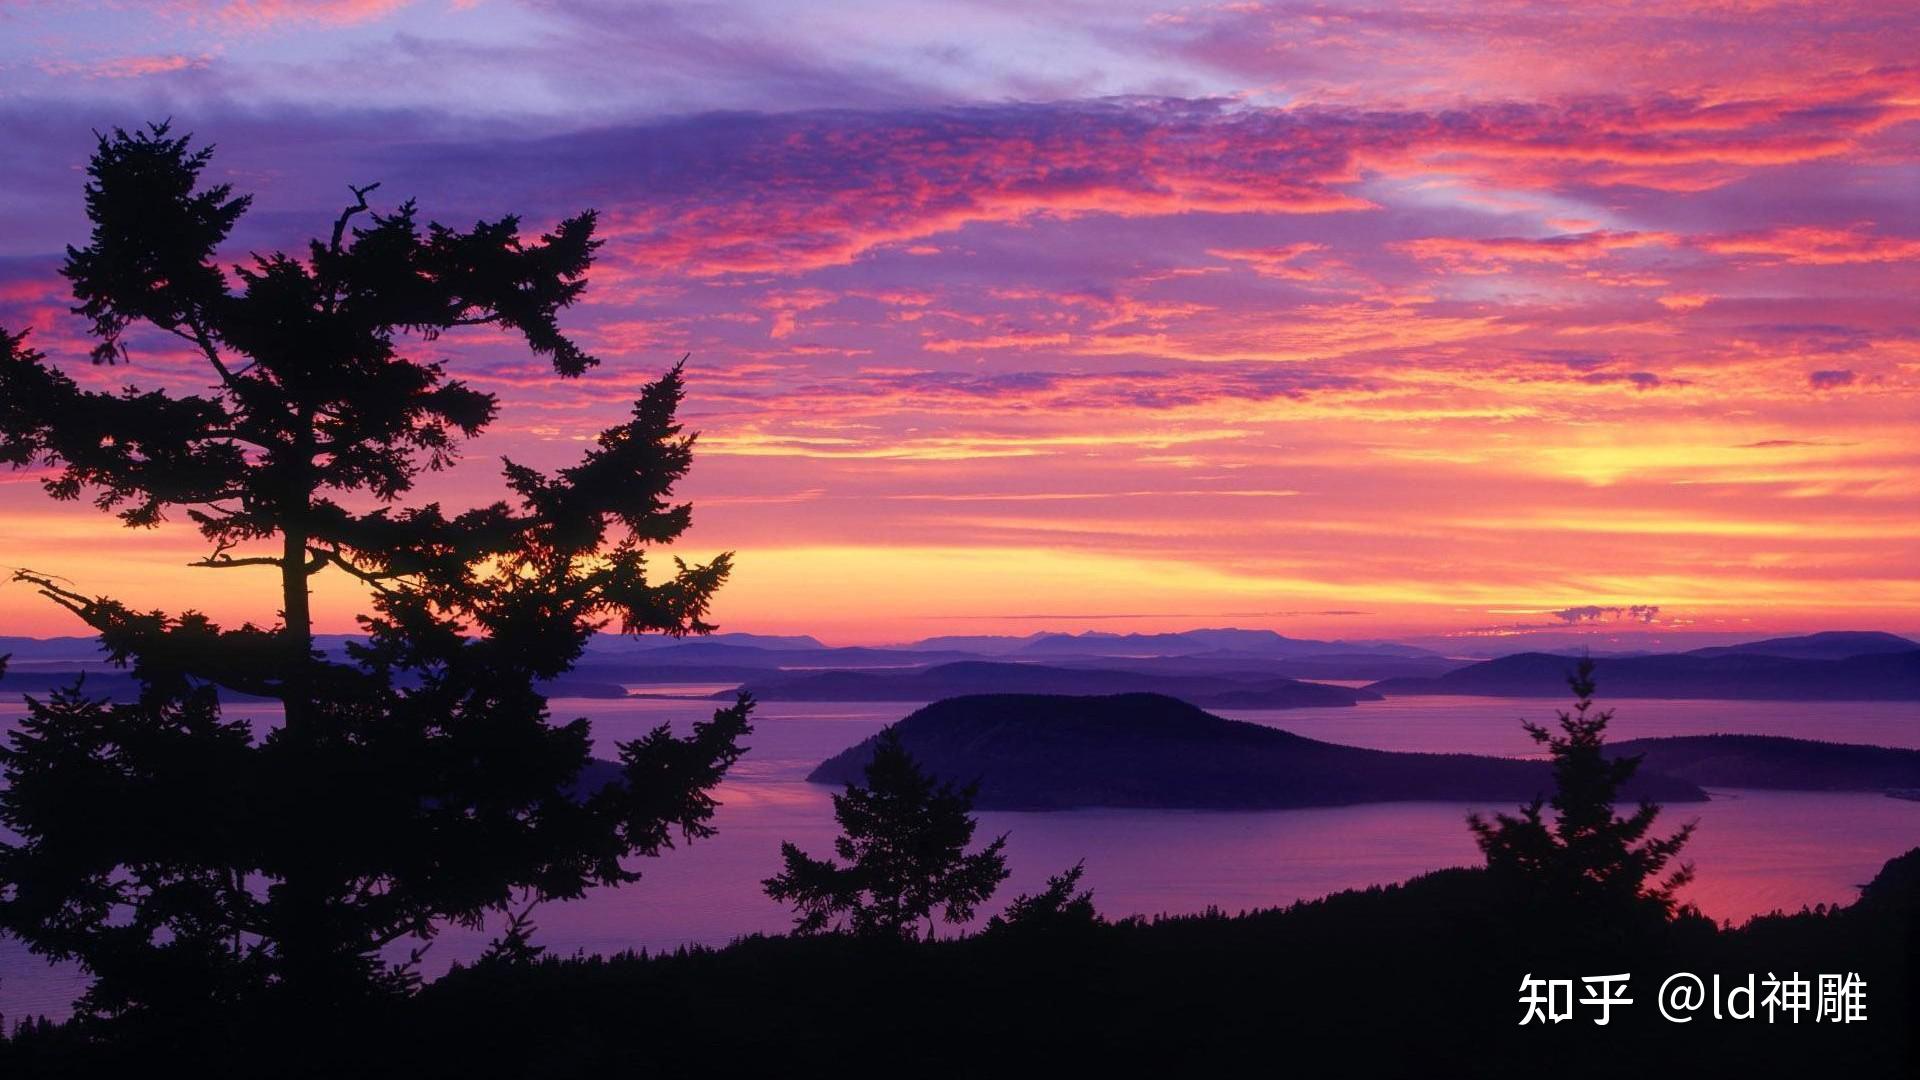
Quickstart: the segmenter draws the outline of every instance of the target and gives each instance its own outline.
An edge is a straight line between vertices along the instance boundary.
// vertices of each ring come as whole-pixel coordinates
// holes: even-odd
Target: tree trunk
[[[297,809],[291,819],[280,888],[279,936],[280,976],[293,1011],[287,1018],[298,1038],[316,1038],[334,994],[336,951],[327,911],[334,888],[327,862],[326,812],[331,785],[323,766],[327,753],[312,695],[315,689],[307,549],[307,519],[311,498],[311,442],[304,428],[296,438],[281,515],[284,667],[281,682],[284,724],[294,758],[287,795]],[[310,416],[301,415],[302,428],[310,424]]]
[[[283,615],[287,663],[283,677],[285,722],[289,728],[299,728],[304,724],[309,713],[310,680],[307,673],[311,663],[312,635],[308,578],[306,567],[306,534],[304,528],[288,521],[283,527],[283,548],[281,568],[283,599]]]

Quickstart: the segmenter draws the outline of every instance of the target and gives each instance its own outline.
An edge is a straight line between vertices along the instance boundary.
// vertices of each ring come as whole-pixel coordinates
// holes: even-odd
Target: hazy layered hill
[[[1222,628],[1151,634],[1115,634],[1092,631],[1079,634],[1044,633],[1028,639],[1011,653],[1025,657],[1089,656],[1131,657],[1176,656],[1210,653],[1279,658],[1362,653],[1393,656],[1435,656],[1429,650],[1388,642],[1360,644],[1289,638],[1274,631]]]
[[[1214,809],[1272,809],[1394,801],[1458,801],[1500,803],[1525,801],[1553,787],[1546,763],[1474,755],[1400,753],[1334,745],[1255,724],[1224,719],[1160,693],[1109,696],[981,695],[944,700],[918,710],[896,725],[906,749],[935,774],[959,782],[980,781],[977,805],[983,809],[1058,809],[1089,806]],[[831,784],[858,782],[873,750],[871,738],[829,759],[808,775],[811,782]],[[1628,795],[1670,801],[1701,801],[1706,796],[1695,784],[1643,770]]]
[[[17,636],[0,636],[0,656],[10,656],[10,668],[17,669],[22,665],[61,662],[71,662],[76,665],[101,664],[106,660],[97,637],[83,637],[67,636],[47,638],[37,638]]]
[[[624,660],[616,662],[603,662],[591,657],[569,673],[569,678],[598,682],[631,685],[651,685],[743,683],[765,675],[769,668],[758,666],[688,661],[683,663],[649,664],[642,660]]]
[[[1051,666],[1089,668],[1159,674],[1204,675],[1247,677],[1279,677],[1310,680],[1378,680],[1407,676],[1438,676],[1472,662],[1436,656],[1399,656],[1371,653],[1332,653],[1294,658],[1265,658],[1230,652],[1211,652],[1177,656],[1136,658],[1098,657],[1051,657],[1045,662]]]
[[[1828,631],[1800,636],[1766,639],[1733,645],[1702,648],[1688,651],[1686,655],[1708,657],[1742,654],[1766,655],[1802,659],[1844,659],[1858,656],[1920,651],[1920,642],[1889,633],[1877,631]]]
[[[626,650],[610,647],[588,652],[589,661],[601,665],[623,665],[647,668],[695,665],[723,665],[770,670],[787,669],[852,669],[912,667],[979,658],[976,654],[956,651],[910,651],[864,647],[775,648],[703,639],[693,639]]]
[[[812,635],[772,635],[741,632],[720,632],[694,639],[701,643],[784,651],[811,651],[829,648]],[[689,639],[660,636],[631,637],[623,635],[601,634],[591,639],[587,648],[589,652],[642,650],[674,647],[686,643]]]
[[[1163,656],[1110,656],[1070,653],[1046,656],[1042,662],[1016,655],[974,653],[952,650],[919,650],[837,647],[808,650],[775,649],[701,641],[690,642],[623,653],[610,650],[589,653],[587,662],[602,670],[632,670],[627,682],[676,681],[654,677],[674,667],[726,667],[789,671],[864,670],[901,670],[970,661],[1031,664],[1162,674],[1245,675],[1272,678],[1376,680],[1391,677],[1437,675],[1465,663],[1432,655],[1332,652],[1292,657],[1265,656],[1225,649]]]
[[[1024,692],[1091,694],[1163,691],[1212,708],[1274,708],[1348,704],[1380,693],[1561,697],[1573,658],[1565,653],[1531,652],[1475,663],[1396,643],[1319,641],[1289,638],[1271,631],[1222,628],[1159,634],[1037,633],[1020,637],[981,635],[929,638],[912,646],[834,647],[806,635],[721,634],[685,640],[597,635],[576,670],[548,691],[558,696],[614,697],[623,686],[711,683],[754,684],[770,699],[927,701],[969,693]],[[1834,631],[1667,653],[1626,653],[1600,657],[1603,694],[1680,698],[1727,697],[1760,700],[1920,700],[1919,645],[1905,637],[1879,631]],[[0,637],[0,655],[11,654],[12,675],[0,685],[0,693],[44,692],[89,670],[94,691],[118,697],[132,694],[124,671],[110,667],[94,638]],[[1371,681],[1371,690],[1344,698],[1328,696],[1324,687],[1299,688],[1298,680]],[[315,646],[341,660],[356,635],[320,634]]]
[[[1804,659],[1750,652],[1595,658],[1595,677],[1603,697],[1807,701],[1920,700],[1920,650],[1849,656],[1842,659]],[[1392,678],[1368,686],[1383,695],[1458,695],[1508,697],[1560,697],[1578,657],[1541,653],[1523,653],[1475,664],[1431,678]]]
[[[966,661],[909,671],[833,671],[785,673],[752,679],[745,686],[757,699],[772,701],[877,701],[922,702],[980,693],[1092,695],[1153,692],[1205,707],[1251,709],[1347,706],[1379,697],[1369,691],[1246,673],[1211,675],[1061,667],[986,661]],[[731,689],[715,697],[731,697]]]

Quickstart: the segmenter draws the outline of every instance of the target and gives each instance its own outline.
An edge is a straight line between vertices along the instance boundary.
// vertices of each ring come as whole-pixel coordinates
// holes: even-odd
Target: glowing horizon
[[[94,129],[164,119],[219,145],[214,171],[257,199],[231,254],[292,246],[327,227],[348,184],[382,180],[381,197],[453,223],[518,211],[536,228],[591,205],[608,239],[586,298],[566,324],[605,364],[570,385],[486,336],[420,345],[504,400],[501,421],[420,494],[458,504],[493,498],[499,455],[549,468],[565,463],[659,369],[690,352],[687,423],[704,433],[684,495],[696,508],[685,557],[736,550],[739,567],[714,613],[723,628],[885,643],[941,634],[1264,626],[1295,636],[1362,638],[1563,629],[1556,610],[1649,607],[1661,632],[1920,631],[1920,129],[1920,11],[1893,3],[1609,4],[1597,12],[1515,1],[1406,10],[1358,4],[845,4],[796,20],[774,3],[663,6],[616,19],[597,1],[174,0],[145,9],[0,1],[0,132],[9,159],[0,246],[0,322],[96,385],[193,377],[164,341],[136,337],[132,367],[92,369],[57,271],[63,244],[84,239],[80,176]],[[86,504],[52,504],[29,472],[0,473],[0,566],[31,566],[141,607],[196,607],[228,622],[274,619],[264,577],[186,568],[205,548],[182,524],[135,536]],[[0,634],[80,634],[77,622],[19,585],[0,589]],[[354,593],[323,580],[315,599],[321,630],[351,630]]]

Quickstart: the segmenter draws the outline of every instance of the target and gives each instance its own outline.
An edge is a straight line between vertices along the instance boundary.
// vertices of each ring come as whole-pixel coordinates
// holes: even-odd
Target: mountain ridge
[[[1911,652],[1873,653],[1834,660],[1804,659],[1740,652],[1706,656],[1681,653],[1631,657],[1594,657],[1595,679],[1607,697],[1792,701],[1920,701],[1920,649]],[[1509,697],[1552,697],[1564,693],[1567,677],[1580,658],[1553,653],[1520,653],[1477,663],[1434,677],[1391,678],[1369,684],[1367,688],[1386,696],[1427,695]]]

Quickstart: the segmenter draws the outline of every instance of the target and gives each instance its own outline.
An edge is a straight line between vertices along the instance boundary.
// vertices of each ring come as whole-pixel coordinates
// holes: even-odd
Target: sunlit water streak
[[[981,837],[1007,832],[1013,876],[998,896],[1000,902],[1084,858],[1099,909],[1110,915],[1266,907],[1478,860],[1464,823],[1467,803],[1401,803],[1284,811],[1216,812],[1094,809],[1040,813],[982,812]],[[644,864],[641,883],[539,910],[540,941],[561,955],[723,943],[741,934],[783,930],[789,915],[760,892],[760,880],[775,872],[783,839],[824,854],[835,831],[828,789],[803,782],[815,764],[910,711],[910,704],[763,703],[749,751],[722,787],[717,836]],[[1884,860],[1920,842],[1920,804],[1874,794],[1717,791],[1713,802],[1671,807],[1672,821],[1700,820],[1689,855],[1700,875],[1684,896],[1716,918],[1739,919],[1764,911],[1851,900]],[[1558,700],[1401,698],[1349,708],[1227,714],[1331,741],[1386,749],[1524,755],[1533,751],[1517,720],[1551,720]],[[1909,703],[1809,703],[1618,700],[1613,738],[1739,731],[1920,748],[1920,711]],[[0,1014],[63,1014],[81,983],[72,969],[50,968],[9,940],[0,942]],[[601,753],[665,720],[681,727],[709,711],[713,703],[685,699],[557,700],[557,715],[590,714]],[[494,931],[447,932],[427,954],[429,975],[478,953]],[[266,725],[277,719],[269,706],[230,709]],[[20,709],[0,708],[0,728],[10,726]]]

